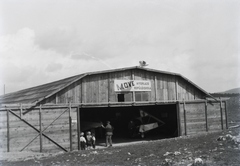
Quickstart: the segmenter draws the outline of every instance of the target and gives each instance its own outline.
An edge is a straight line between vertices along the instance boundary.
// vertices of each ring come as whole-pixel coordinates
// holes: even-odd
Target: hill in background
[[[240,88],[233,88],[235,89],[231,89],[223,92],[218,92],[221,93],[240,93]]]

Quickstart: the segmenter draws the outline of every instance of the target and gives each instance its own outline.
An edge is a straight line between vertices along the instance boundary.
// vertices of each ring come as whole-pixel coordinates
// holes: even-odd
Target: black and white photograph
[[[234,0],[0,0],[0,165],[9,166],[76,166],[80,165],[101,166],[125,166],[129,165],[146,166],[240,166],[240,0]]]

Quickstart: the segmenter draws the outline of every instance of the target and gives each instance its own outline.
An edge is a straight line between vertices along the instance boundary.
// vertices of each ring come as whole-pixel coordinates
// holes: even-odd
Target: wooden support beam
[[[10,132],[9,119],[9,111],[7,108],[7,152],[10,152]]]
[[[69,104],[69,133],[70,147],[70,151],[72,151],[72,124],[71,111],[71,101]]]
[[[227,103],[228,102],[224,101],[225,107],[225,119],[226,125],[226,129],[228,129],[228,114],[227,107]]]
[[[220,107],[221,121],[221,125],[222,131],[224,129],[223,122],[223,114],[222,105],[222,101],[220,97]]]
[[[205,104],[205,117],[206,125],[205,123],[206,127],[206,131],[208,132],[208,117],[207,113],[208,115],[208,110],[207,106],[208,104],[206,99]]]
[[[183,104],[184,114],[184,123],[185,135],[187,135],[187,123],[186,120],[187,122],[186,115],[186,111],[185,100],[183,100]]]
[[[80,107],[78,107],[77,110],[77,129],[78,143],[78,150],[80,150],[80,131],[81,133],[80,128]]]
[[[32,106],[30,108],[26,108],[27,112],[26,110],[23,114],[24,115],[31,111],[36,107],[38,106],[36,105]]]
[[[154,79],[155,93],[155,101],[157,101],[157,77],[155,75]]]
[[[181,127],[181,123],[180,110],[180,104],[178,101],[176,104],[177,118],[177,123],[178,127],[177,128],[178,132],[178,136],[181,136],[182,134]]]
[[[42,152],[42,109],[40,104],[39,113],[39,128],[40,142],[40,152]]]
[[[178,100],[178,81],[175,75],[175,88],[176,96],[176,100]]]

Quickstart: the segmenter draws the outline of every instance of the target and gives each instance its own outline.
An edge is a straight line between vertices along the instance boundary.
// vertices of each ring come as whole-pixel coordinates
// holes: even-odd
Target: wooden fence
[[[1,142],[0,147],[0,152],[21,151],[51,152],[55,152],[61,150],[65,151],[65,152],[74,150],[79,148],[78,135],[80,126],[78,126],[78,115],[79,111],[78,107],[72,107],[70,103],[69,105],[63,106],[44,106],[30,107],[26,105],[21,105],[18,107],[6,107],[0,111],[0,138]]]
[[[189,101],[147,102],[103,103],[91,104],[77,103],[79,104],[46,105],[34,106],[24,105],[6,106],[0,109],[0,138],[1,142],[0,147],[0,152],[21,151],[52,152],[56,152],[60,150],[65,151],[65,152],[80,149],[79,141],[80,125],[80,107],[114,107],[133,106],[146,105],[144,106],[153,105],[176,104],[178,127],[178,135],[188,135],[205,132],[222,130],[228,128],[226,101],[193,100],[195,101]]]
[[[198,102],[184,101],[178,103],[179,107],[180,129],[180,135],[189,135],[193,134],[206,132],[211,131],[216,131],[226,129],[228,128],[226,101],[200,101]]]

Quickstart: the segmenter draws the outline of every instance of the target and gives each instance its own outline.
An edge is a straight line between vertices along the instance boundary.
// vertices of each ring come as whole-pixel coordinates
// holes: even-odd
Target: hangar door
[[[171,104],[169,105],[161,105],[139,106],[109,107],[81,108],[80,115],[80,121],[81,131],[90,131],[95,132],[96,137],[100,138],[104,137],[104,129],[100,126],[106,124],[106,121],[110,121],[114,129],[114,138],[145,138],[156,139],[173,137],[178,136],[177,123],[177,115],[176,104]]]

